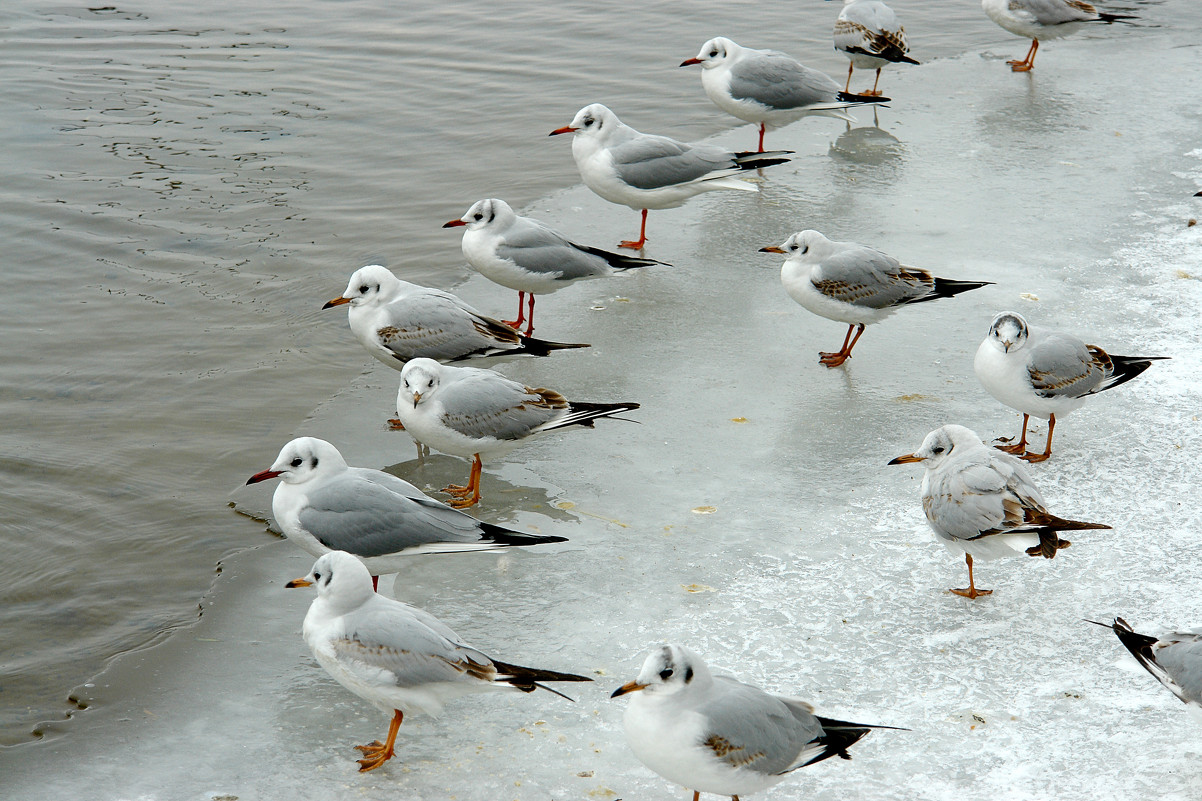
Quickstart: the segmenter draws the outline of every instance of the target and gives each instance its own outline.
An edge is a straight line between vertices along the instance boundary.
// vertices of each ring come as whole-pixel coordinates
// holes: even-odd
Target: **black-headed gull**
[[[498,199],[484,199],[473,204],[463,217],[444,223],[444,228],[466,226],[461,245],[464,256],[475,270],[496,283],[519,292],[518,318],[505,323],[519,329],[525,321],[528,335],[532,333],[535,295],[552,293],[579,280],[607,276],[619,271],[665,263],[654,260],[615,253],[573,242],[538,220],[517,215],[507,203]],[[527,293],[529,297],[528,318],[524,303]]]
[[[419,712],[432,716],[439,716],[446,701],[465,695],[498,690],[530,693],[539,687],[567,698],[541,682],[584,682],[592,679],[576,675],[523,667],[497,661],[463,642],[449,627],[425,611],[375,593],[366,567],[355,557],[339,550],[320,556],[307,576],[287,582],[287,588],[317,586],[317,597],[310,606],[303,623],[303,636],[317,661],[340,685],[392,717],[386,741],[354,747],[365,755],[359,761],[361,773],[377,768],[394,755],[395,740],[404,715]]]
[[[824,73],[806,66],[784,53],[742,47],[728,38],[718,37],[706,42],[696,56],[683,61],[680,66],[700,65],[703,88],[712,102],[728,114],[759,126],[758,151],[763,152],[765,130],[778,128],[809,115],[830,116],[853,122],[844,110],[869,103],[887,102],[889,98],[853,96],[839,90],[836,82]]]
[[[850,60],[845,92],[850,92],[850,81],[855,68],[875,69],[876,77],[872,89],[859,94],[870,97],[877,97],[881,94],[877,89],[882,68],[891,63],[907,63],[916,65],[921,63],[908,56],[909,48],[904,29],[893,10],[880,0],[844,0],[844,5],[834,25],[833,38],[835,49],[845,54]]]
[[[894,258],[876,249],[855,243],[831,241],[817,231],[807,230],[792,234],[782,245],[761,248],[761,252],[782,254],[787,257],[781,268],[781,280],[787,294],[810,312],[849,325],[842,348],[836,352],[820,352],[820,363],[830,367],[841,365],[851,356],[851,352],[867,325],[881,321],[903,306],[948,297],[992,283],[952,280],[934,277],[928,271],[902,265]]]
[[[1069,520],[1050,514],[1024,462],[984,445],[976,433],[960,425],[946,425],[928,434],[918,451],[892,459],[888,464],[922,463],[925,469],[921,487],[922,503],[925,515],[938,540],[955,553],[963,553],[969,571],[969,587],[950,592],[973,599],[993,592],[976,588],[973,575],[973,558],[986,560],[1025,553],[1030,556],[1054,558],[1058,549],[1067,547],[1070,543],[1058,537],[1058,531],[1110,529],[1108,525]]]
[[[416,440],[434,449],[472,461],[472,469],[467,486],[452,485],[442,490],[454,496],[451,505],[461,509],[480,501],[480,478],[483,458],[503,455],[533,437],[549,431],[576,425],[592,428],[595,420],[639,408],[638,403],[595,403],[570,401],[554,390],[528,387],[490,370],[442,365],[430,359],[414,359],[402,371],[397,400],[397,414],[406,431]]]
[[[742,172],[788,162],[789,151],[749,152],[731,152],[720,146],[704,143],[688,144],[663,136],[642,133],[622,123],[612,111],[602,104],[591,104],[581,109],[569,125],[553,130],[550,135],[573,133],[572,153],[583,181],[592,191],[608,201],[641,211],[640,239],[620,242],[620,248],[642,249],[646,242],[646,221],[648,210],[675,208],[699,193],[723,189],[758,192],[756,185],[736,178]]]
[[[1151,366],[1151,362],[1169,357],[1122,356],[1112,355],[1069,334],[1029,325],[1020,313],[1005,311],[995,316],[988,333],[976,352],[974,370],[983,387],[996,399],[1023,414],[1022,432],[1017,443],[997,447],[1032,462],[1049,459],[1056,418],[1080,407],[1091,396],[1129,381]],[[1027,452],[1026,432],[1030,416],[1049,420],[1045,449],[1042,454]]]
[[[349,466],[337,448],[325,440],[302,436],[286,444],[271,467],[252,476],[246,484],[281,478],[272,498],[272,514],[285,536],[310,554],[320,556],[331,551],[347,551],[361,559],[374,577],[397,571],[408,556],[416,554],[466,552],[567,541],[563,537],[531,535],[483,522],[433,499],[408,482],[383,471]]]
[[[1116,617],[1111,625],[1089,621],[1112,629],[1122,644],[1146,670],[1187,706],[1188,711],[1195,720],[1202,721],[1202,627],[1187,631],[1176,631],[1154,636],[1137,633],[1122,617]]]
[[[1136,17],[1100,12],[1090,3],[1081,0],[982,0],[981,4],[984,11],[996,24],[1012,34],[1033,40],[1024,60],[1011,60],[1007,62],[1014,71],[1026,72],[1033,69],[1035,56],[1041,39],[1059,38],[1074,33],[1086,24],[1098,22],[1109,23]]]
[[[366,265],[354,273],[342,295],[327,302],[322,309],[349,304],[348,321],[354,335],[372,356],[399,372],[409,359],[426,357],[445,362],[486,357],[520,355],[546,356],[555,350],[589,347],[585,344],[557,343],[525,336],[509,324],[484,315],[451,293],[403,281],[382,265]]]
[[[614,691],[612,697],[632,694],[623,719],[627,741],[637,758],[661,777],[694,791],[694,801],[704,792],[739,797],[771,787],[787,778],[791,771],[834,757],[850,759],[847,749],[875,729],[893,727],[859,724],[815,716],[813,706],[793,697],[773,695],[728,676],[712,675],[703,660],[688,648],[669,644],[651,651],[636,678]]]

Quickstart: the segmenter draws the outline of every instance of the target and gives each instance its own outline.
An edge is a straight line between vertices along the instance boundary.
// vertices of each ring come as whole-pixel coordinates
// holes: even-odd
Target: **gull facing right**
[[[1024,60],[1011,60],[1007,62],[1015,72],[1023,72],[1033,70],[1035,56],[1041,39],[1059,38],[1073,33],[1088,24],[1097,22],[1110,23],[1136,17],[1100,12],[1091,4],[1082,0],[982,0],[981,5],[987,16],[998,25],[1009,32],[1033,40]]]
[[[583,181],[594,193],[611,202],[640,210],[642,219],[639,239],[620,242],[622,248],[642,249],[646,242],[646,220],[649,209],[677,208],[696,194],[722,189],[758,192],[757,186],[734,177],[742,172],[788,162],[790,151],[732,152],[720,146],[705,143],[687,144],[668,137],[642,133],[626,125],[608,108],[601,104],[591,104],[581,109],[569,125],[553,130],[550,135],[573,133],[572,153]]]
[[[441,490],[453,496],[450,506],[463,509],[479,502],[482,458],[503,455],[533,437],[545,432],[576,425],[592,428],[595,420],[639,408],[638,403],[597,403],[570,401],[554,390],[528,387],[490,370],[442,365],[432,359],[414,359],[403,368],[397,399],[397,415],[405,430],[417,441],[437,450],[471,460],[473,465],[467,486],[451,485]]]
[[[904,29],[893,10],[880,0],[844,0],[844,6],[835,22],[833,36],[835,49],[845,54],[850,59],[848,77],[844,92],[850,92],[850,81],[855,68],[875,69],[876,75],[873,88],[860,94],[870,97],[879,97],[881,93],[877,89],[882,68],[891,63],[920,64],[908,55],[909,49]]]
[[[1031,462],[1040,462],[1049,458],[1056,417],[1077,409],[1091,396],[1129,381],[1151,366],[1151,362],[1169,357],[1120,356],[1112,355],[1069,334],[1029,325],[1019,313],[1007,311],[996,315],[974,358],[974,370],[983,387],[996,399],[1023,414],[1022,432],[1017,443],[996,447]],[[1031,416],[1049,420],[1046,444],[1043,453],[1027,452],[1027,424]],[[1003,442],[1011,442],[1013,438],[999,438]]]
[[[781,270],[781,281],[789,296],[812,313],[849,325],[843,345],[838,352],[820,352],[820,363],[829,367],[841,366],[851,355],[852,350],[867,325],[881,321],[903,306],[952,296],[988,285],[992,282],[959,281],[934,277],[928,271],[901,265],[896,259],[876,249],[850,242],[833,242],[817,231],[807,230],[792,234],[780,247],[762,247],[759,251],[786,255]]]
[[[636,757],[661,777],[692,790],[694,801],[704,792],[738,797],[763,790],[784,780],[792,771],[832,757],[852,759],[846,750],[875,728],[894,728],[853,723],[815,716],[811,705],[795,698],[773,695],[728,676],[713,676],[697,653],[678,645],[665,645],[650,652],[637,678],[614,691],[611,698],[633,693],[623,719],[626,738]]]
[[[994,591],[975,588],[973,573],[974,557],[987,560],[1021,553],[1053,559],[1058,550],[1071,544],[1057,536],[1059,531],[1110,529],[1109,525],[1069,520],[1048,513],[1042,496],[1034,484],[1028,468],[1022,461],[984,445],[976,433],[960,425],[946,425],[928,434],[918,451],[892,459],[888,464],[922,463],[925,469],[921,487],[922,506],[929,524],[939,541],[955,553],[963,553],[969,574],[969,587],[960,589],[950,589],[952,593],[973,599]]]
[[[446,701],[465,695],[498,690],[530,693],[539,688],[567,697],[541,683],[562,681],[581,682],[592,680],[582,676],[507,664],[493,659],[469,645],[441,621],[425,611],[375,593],[366,567],[355,557],[339,550],[320,556],[307,576],[287,582],[286,588],[317,586],[317,596],[306,614],[301,633],[319,664],[341,685],[392,717],[386,740],[354,747],[365,755],[359,761],[360,773],[376,769],[393,756],[395,740],[405,714],[416,712],[438,717]]]

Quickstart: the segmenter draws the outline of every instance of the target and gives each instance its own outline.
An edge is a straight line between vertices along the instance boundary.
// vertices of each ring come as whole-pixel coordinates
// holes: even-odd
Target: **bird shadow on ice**
[[[879,126],[879,119],[874,111],[873,124],[853,128],[850,123],[829,147],[828,154],[832,159],[849,164],[877,167],[901,167],[907,154],[907,147],[898,138]],[[897,172],[889,176],[882,176],[886,178],[897,178]]]

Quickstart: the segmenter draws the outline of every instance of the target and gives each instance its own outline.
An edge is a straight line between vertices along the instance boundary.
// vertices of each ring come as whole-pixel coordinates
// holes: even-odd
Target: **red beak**
[[[450,221],[446,223],[441,227],[445,228],[449,228],[462,226],[466,226],[466,222],[460,219],[456,219]]]
[[[246,483],[247,485],[256,483],[278,477],[282,471],[265,470],[257,473],[248,479]]]
[[[700,59],[694,57],[686,60],[682,62],[679,66],[682,67],[700,64],[702,63]]]
[[[579,129],[569,126],[565,126],[554,130],[548,134],[551,136],[568,133],[573,133]]]

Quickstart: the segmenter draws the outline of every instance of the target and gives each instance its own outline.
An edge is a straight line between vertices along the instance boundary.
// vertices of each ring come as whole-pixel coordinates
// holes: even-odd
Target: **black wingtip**
[[[837,100],[841,102],[873,103],[878,104],[892,102],[892,98],[881,96],[860,95],[841,91],[837,95]]]
[[[569,541],[566,537],[551,535],[535,535],[524,533],[487,523],[481,523],[482,538],[503,546],[528,546]]]

